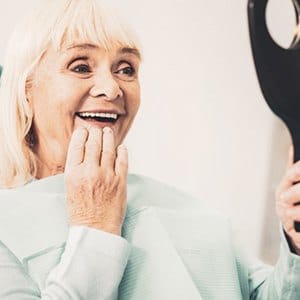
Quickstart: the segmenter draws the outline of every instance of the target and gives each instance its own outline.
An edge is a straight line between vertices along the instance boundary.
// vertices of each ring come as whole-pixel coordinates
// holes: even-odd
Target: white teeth
[[[115,120],[117,119],[118,115],[113,113],[94,113],[86,112],[82,112],[77,114],[81,117],[89,117],[93,118],[94,117],[111,118]]]

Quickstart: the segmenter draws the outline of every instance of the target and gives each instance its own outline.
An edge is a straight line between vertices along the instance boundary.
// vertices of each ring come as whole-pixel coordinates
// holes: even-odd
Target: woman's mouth
[[[76,117],[77,116],[82,119],[82,120],[91,122],[108,123],[115,123],[118,119],[120,115],[119,115],[115,113],[94,112],[80,112],[76,113]]]

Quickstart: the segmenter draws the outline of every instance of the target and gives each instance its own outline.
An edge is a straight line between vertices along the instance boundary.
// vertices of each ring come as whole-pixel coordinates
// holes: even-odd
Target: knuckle
[[[103,181],[105,182],[103,183],[107,186],[112,186],[114,183],[114,177],[112,173],[113,172],[106,172],[106,174]]]
[[[91,148],[99,148],[100,146],[100,142],[97,140],[88,140],[86,143],[86,147]]]
[[[300,234],[298,233],[296,233],[292,235],[291,238],[296,246],[299,248],[300,246]]]
[[[126,159],[119,159],[118,161],[119,165],[126,166],[128,166],[128,160]]]
[[[103,149],[102,151],[102,155],[105,157],[110,158],[114,158],[116,155],[115,151],[114,151],[110,149]]]
[[[86,178],[88,178],[88,181],[92,184],[94,184],[98,182],[100,178],[100,175],[97,169],[93,168],[88,168],[90,169],[86,170]]]
[[[120,187],[122,184],[122,178],[121,177],[116,175],[115,177],[114,175],[114,184],[118,187]]]
[[[129,164],[128,166],[128,162],[126,160],[122,161],[124,160],[119,161],[121,160],[118,161],[118,165],[119,169],[123,172],[121,173],[126,173],[127,175]]]

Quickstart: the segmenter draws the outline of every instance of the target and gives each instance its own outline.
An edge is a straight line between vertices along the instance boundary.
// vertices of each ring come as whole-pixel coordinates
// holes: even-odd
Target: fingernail
[[[102,130],[97,127],[90,127],[89,131],[90,129],[90,131],[99,132],[100,134],[100,131]]]
[[[89,130],[92,128],[92,125],[88,125],[90,124],[82,126],[82,128],[86,128],[84,129]]]
[[[127,151],[127,147],[123,144],[122,144],[118,146],[118,150],[123,150]]]
[[[103,130],[103,132],[111,133],[112,131],[113,130],[109,127],[104,127]]]
[[[287,173],[287,178],[291,179],[294,178],[295,174],[294,170],[292,169],[293,170],[288,170]]]
[[[283,192],[280,196],[281,201],[282,200],[285,200],[289,198],[290,196],[290,192]]]

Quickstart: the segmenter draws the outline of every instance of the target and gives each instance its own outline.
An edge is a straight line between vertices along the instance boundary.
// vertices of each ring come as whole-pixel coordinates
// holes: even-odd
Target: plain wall
[[[274,190],[283,171],[289,136],[282,123],[275,118],[265,103],[259,88],[253,63],[249,40],[247,22],[247,1],[235,0],[206,1],[202,0],[154,0],[150,1],[136,0],[116,0],[123,13],[136,29],[144,47],[144,61],[141,74],[142,86],[142,105],[134,126],[127,141],[130,153],[130,166],[132,172],[141,173],[166,182],[193,194],[230,217],[234,227],[245,246],[252,253],[268,261],[273,261],[277,254],[278,228],[274,210]],[[25,10],[40,1],[0,0],[0,64],[3,58],[5,45],[14,24],[22,15]],[[287,9],[283,9],[281,0],[273,0],[272,8],[271,26],[276,36],[287,42],[285,31],[294,24],[287,0]],[[284,27],[281,22],[286,20]]]

